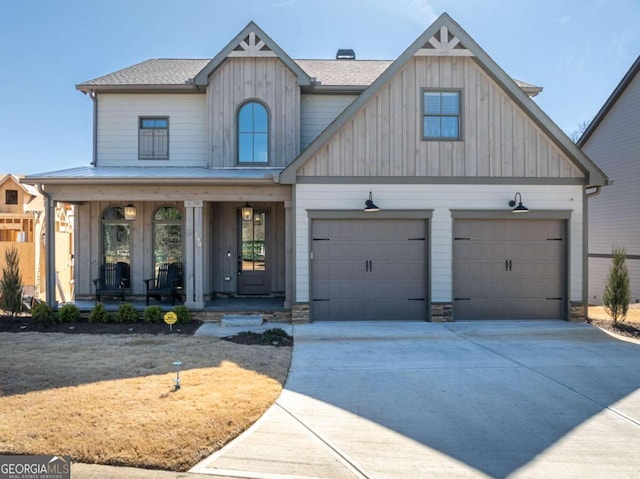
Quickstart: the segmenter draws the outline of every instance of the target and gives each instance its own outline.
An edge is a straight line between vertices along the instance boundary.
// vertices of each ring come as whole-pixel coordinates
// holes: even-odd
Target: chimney
[[[336,60],[354,60],[357,58],[353,49],[338,49],[336,55]]]

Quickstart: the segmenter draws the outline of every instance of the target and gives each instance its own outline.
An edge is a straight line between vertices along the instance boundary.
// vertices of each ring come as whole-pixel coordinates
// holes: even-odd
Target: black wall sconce
[[[529,209],[523,205],[521,195],[518,191],[515,195],[514,200],[509,201],[508,205],[513,208],[512,212],[515,213],[524,213],[529,211]]]
[[[131,221],[135,220],[136,216],[136,209],[134,205],[133,204],[129,204],[124,207],[124,212],[125,220]]]
[[[364,211],[367,212],[375,212],[380,211],[379,207],[373,203],[372,196],[372,192],[370,192],[369,195],[369,199],[365,201],[365,206]]]
[[[253,208],[247,201],[246,204],[242,207],[241,212],[242,219],[245,221],[251,221],[253,218]]]

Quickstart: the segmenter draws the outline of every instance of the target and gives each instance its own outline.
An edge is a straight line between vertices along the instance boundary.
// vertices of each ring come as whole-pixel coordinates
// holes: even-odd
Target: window
[[[155,213],[153,219],[153,249],[154,273],[156,274],[161,264],[168,263],[182,263],[182,213],[176,207],[170,206],[161,206]]]
[[[423,137],[427,140],[460,140],[460,91],[423,91]]]
[[[169,138],[168,129],[168,118],[139,118],[139,159],[168,159],[169,155],[168,142]]]
[[[256,101],[250,101],[241,106],[238,112],[237,124],[238,138],[238,163],[259,164],[268,164],[268,154],[269,118],[267,110],[264,105]]]
[[[131,222],[125,219],[124,207],[120,206],[106,208],[102,216],[102,263],[121,263],[124,286],[128,289],[130,281],[131,245]]]
[[[18,203],[18,191],[16,190],[6,190],[5,193],[5,204],[10,205],[17,205]]]

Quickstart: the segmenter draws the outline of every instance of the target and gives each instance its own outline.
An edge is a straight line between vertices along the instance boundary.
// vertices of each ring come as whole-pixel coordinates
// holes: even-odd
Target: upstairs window
[[[262,104],[256,101],[250,101],[241,106],[238,112],[237,122],[238,146],[238,164],[268,164],[269,160],[268,156],[269,140],[269,116],[266,107]]]
[[[16,190],[9,190],[9,189],[5,191],[5,204],[8,205],[17,205],[18,203],[18,191]]]
[[[460,140],[460,119],[461,115],[460,100],[460,91],[433,91],[425,90],[423,93],[423,138],[426,140]]]
[[[168,159],[169,155],[169,150],[168,146],[169,142],[168,117],[162,117],[158,118],[139,118],[139,159]]]

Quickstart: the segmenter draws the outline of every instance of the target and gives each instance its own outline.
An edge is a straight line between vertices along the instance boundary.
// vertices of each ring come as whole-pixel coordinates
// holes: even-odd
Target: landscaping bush
[[[143,315],[145,323],[156,323],[162,320],[163,314],[162,316],[162,311],[160,307],[156,305],[152,305],[154,306],[149,306],[145,308]]]
[[[45,325],[50,325],[56,322],[56,316],[52,309],[45,303],[40,303],[35,305],[31,312],[32,318],[35,323]]]
[[[69,303],[62,306],[58,311],[58,321],[64,323],[71,323],[75,322],[80,319],[80,311],[78,307],[73,304]]]
[[[138,312],[132,304],[128,303],[124,303],[120,305],[115,317],[115,321],[118,323],[134,323],[138,321]]]
[[[180,324],[185,324],[190,322],[191,318],[190,313],[187,307],[183,305],[178,305],[180,306],[175,306],[172,311],[176,314],[177,318],[177,323]]]
[[[102,303],[97,303],[94,307],[90,314],[88,318],[88,323],[105,323],[110,321],[111,315],[106,309]]]
[[[604,307],[614,323],[625,320],[628,311],[631,294],[630,293],[630,284],[629,273],[625,263],[626,256],[626,252],[624,248],[614,248],[612,252],[613,257],[603,296]]]

